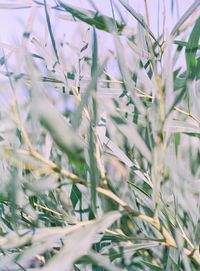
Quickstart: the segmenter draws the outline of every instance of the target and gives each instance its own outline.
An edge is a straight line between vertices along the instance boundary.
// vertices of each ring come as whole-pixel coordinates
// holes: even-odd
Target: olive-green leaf
[[[195,68],[197,64],[197,60],[196,55],[198,47],[198,45],[200,37],[200,18],[198,18],[190,35],[186,48],[186,59],[187,67],[189,75],[189,77],[193,77],[194,78],[196,73],[200,72],[198,71],[196,71]]]
[[[113,18],[103,15],[101,13],[86,9],[79,8],[72,5],[70,5],[62,1],[58,1],[61,7],[63,7],[66,11],[70,13],[76,18],[98,29],[108,32],[112,32],[116,30],[116,27],[119,34],[122,33],[123,30],[125,26],[125,24],[114,20]]]

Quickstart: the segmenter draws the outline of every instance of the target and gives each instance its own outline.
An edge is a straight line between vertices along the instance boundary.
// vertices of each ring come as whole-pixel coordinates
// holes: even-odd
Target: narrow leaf
[[[190,77],[194,78],[197,71],[195,70],[197,63],[196,55],[199,41],[200,37],[200,17],[196,22],[192,31],[189,38],[186,48],[186,60],[188,72]]]
[[[59,4],[68,12],[72,14],[73,16],[86,23],[96,28],[107,32],[111,32],[115,31],[115,24],[117,27],[117,31],[121,34],[125,26],[124,24],[116,21],[110,17],[109,17],[102,15],[98,12],[93,11],[91,10],[79,8],[72,5],[70,5],[60,0],[58,0]]]
[[[147,24],[145,22],[142,16],[135,11],[128,3],[123,0],[119,0],[120,2],[132,16],[136,19],[149,34],[153,39],[156,43],[156,44],[160,45],[159,44],[153,33],[149,28]]]
[[[51,25],[50,18],[48,12],[46,1],[47,0],[44,0],[44,5],[46,18],[49,32],[52,44],[56,57],[56,58],[59,64],[59,58],[56,46],[56,42],[55,41],[54,36]]]

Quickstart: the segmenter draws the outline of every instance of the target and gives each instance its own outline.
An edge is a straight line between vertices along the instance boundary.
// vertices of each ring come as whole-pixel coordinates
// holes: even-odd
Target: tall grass
[[[165,29],[158,36],[150,29],[148,1],[144,1],[146,11],[144,16],[138,13],[131,1],[108,1],[112,17],[105,16],[96,9],[95,2],[91,2],[91,10],[70,5],[67,1],[58,0],[52,5],[47,1],[21,1],[0,2],[0,8],[14,13],[16,9],[28,9],[29,15],[20,41],[16,44],[7,44],[2,40],[0,44],[2,49],[0,95],[0,173],[1,177],[0,190],[0,270],[39,270],[43,271],[94,270],[107,270],[111,271],[124,270],[179,270],[193,271],[200,270],[200,255],[199,251],[200,233],[200,108],[200,59],[199,55],[200,21],[200,0],[194,1],[189,8],[179,19],[169,35]],[[74,40],[59,39],[58,34],[66,32],[73,24],[74,30]],[[104,38],[112,41],[114,46],[113,51],[105,51]],[[127,18],[134,20],[137,27],[133,27],[123,19],[123,12],[127,12]],[[60,29],[56,27],[60,20],[64,20],[66,29]],[[33,26],[41,16],[44,23],[40,23],[40,30]],[[113,70],[108,69],[110,64],[115,62]],[[80,42],[76,42],[76,34],[81,37]],[[172,12],[175,3],[171,1]],[[178,61],[184,54],[184,60]]]

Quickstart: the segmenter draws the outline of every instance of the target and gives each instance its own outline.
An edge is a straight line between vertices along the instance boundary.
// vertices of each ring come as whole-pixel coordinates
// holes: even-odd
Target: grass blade
[[[55,41],[54,36],[51,25],[50,18],[48,12],[46,1],[47,0],[44,0],[44,5],[46,18],[49,32],[51,40],[51,41],[54,51],[58,64],[59,62],[59,58],[56,46],[56,42]]]

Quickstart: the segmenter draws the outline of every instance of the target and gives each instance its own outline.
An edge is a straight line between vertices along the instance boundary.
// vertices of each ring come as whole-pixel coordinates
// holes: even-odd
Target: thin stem
[[[148,27],[150,28],[150,23],[149,14],[148,1],[149,0],[144,0],[145,4],[145,6],[146,18]]]
[[[194,113],[188,112],[187,112],[177,107],[175,107],[174,110],[176,110],[176,111],[181,113],[191,118],[195,121],[199,123],[200,125],[200,119],[193,114]]]
[[[62,216],[63,214],[57,212],[50,208],[37,203],[34,203],[34,206],[42,209],[49,212],[54,214],[58,216]]]

